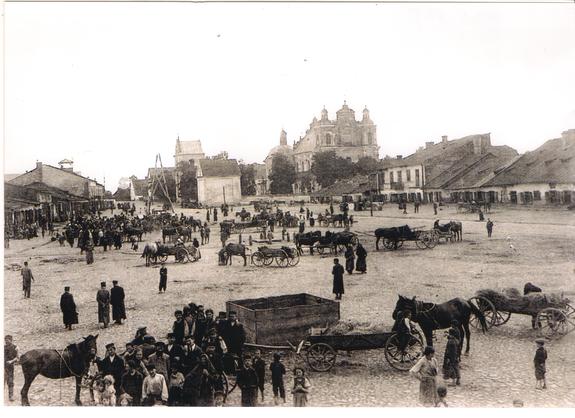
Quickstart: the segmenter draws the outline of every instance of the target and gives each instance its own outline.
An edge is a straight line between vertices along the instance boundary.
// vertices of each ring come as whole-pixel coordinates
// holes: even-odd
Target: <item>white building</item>
[[[198,194],[198,199],[199,203],[210,206],[219,205],[224,203],[233,204],[239,203],[241,199],[240,170],[238,163],[235,159],[203,159],[199,161],[197,174]]]

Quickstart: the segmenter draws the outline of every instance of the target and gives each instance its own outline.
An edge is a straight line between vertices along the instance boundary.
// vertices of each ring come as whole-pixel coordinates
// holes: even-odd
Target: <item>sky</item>
[[[4,20],[5,99],[4,173],[21,173],[34,168],[36,161],[54,165],[63,158],[74,159],[74,169],[105,184],[107,189],[115,192],[119,179],[133,174],[143,178],[159,152],[165,166],[172,166],[176,138],[200,141],[207,156],[226,150],[231,158],[261,163],[271,148],[279,143],[281,129],[287,130],[289,144],[301,137],[325,105],[331,119],[346,100],[359,120],[366,105],[377,128],[380,157],[411,154],[427,141],[439,141],[443,134],[453,139],[472,134],[491,132],[492,145],[508,145],[523,153],[575,126],[575,4],[276,4],[96,3],[70,4],[6,3]]]

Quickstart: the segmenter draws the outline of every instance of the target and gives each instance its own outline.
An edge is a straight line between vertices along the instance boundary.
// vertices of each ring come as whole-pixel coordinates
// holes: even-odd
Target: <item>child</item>
[[[265,373],[265,361],[261,357],[261,352],[258,348],[254,354],[253,367],[258,377],[258,388],[261,394],[261,402],[264,403],[264,395]]]
[[[458,340],[456,339],[456,335],[457,331],[451,328],[449,331],[447,344],[446,345],[443,366],[443,374],[444,380],[452,379],[452,383],[448,385],[453,386],[460,385],[459,353],[458,352]]]
[[[448,405],[445,399],[447,392],[447,388],[444,386],[438,386],[437,391],[438,399],[435,405],[435,407],[448,407]]]
[[[283,377],[286,373],[285,367],[281,361],[281,353],[274,353],[273,357],[273,361],[270,365],[270,369],[272,378],[272,387],[274,398],[274,402],[277,406],[279,403],[278,395],[282,398],[284,403],[286,402],[285,390],[284,385]]]
[[[309,381],[305,376],[305,372],[303,368],[297,366],[294,370],[294,383],[293,388],[291,392],[293,396],[294,402],[294,407],[303,407],[307,406],[307,402],[308,400],[307,396],[311,387],[311,383]]]
[[[541,339],[536,339],[537,348],[534,359],[535,374],[536,380],[536,389],[546,389],[546,380],[545,376],[546,372],[546,367],[545,363],[547,358],[547,352],[545,348],[544,349],[545,340]]]

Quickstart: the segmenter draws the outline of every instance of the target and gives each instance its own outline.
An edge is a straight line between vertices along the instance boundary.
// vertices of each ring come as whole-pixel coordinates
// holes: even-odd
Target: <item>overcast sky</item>
[[[76,170],[105,182],[108,190],[115,191],[119,178],[133,174],[143,177],[159,152],[166,166],[172,166],[176,136],[184,140],[200,139],[208,156],[226,149],[231,157],[250,162],[262,162],[270,148],[278,144],[281,128],[287,131],[289,144],[304,134],[314,116],[319,117],[324,104],[331,119],[346,99],[360,120],[363,107],[367,105],[376,124],[380,155],[410,154],[426,142],[447,135],[452,139],[470,134],[491,132],[493,145],[509,145],[523,153],[575,126],[575,5],[399,4],[111,4],[43,4],[9,3],[5,5],[5,173],[20,173],[34,168],[36,160],[55,165],[62,158],[73,158]]]

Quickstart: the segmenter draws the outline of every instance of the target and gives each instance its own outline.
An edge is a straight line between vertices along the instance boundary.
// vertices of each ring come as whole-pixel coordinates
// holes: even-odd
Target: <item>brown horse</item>
[[[220,259],[226,266],[229,260],[230,267],[232,264],[232,256],[236,255],[242,257],[244,261],[244,266],[247,266],[246,246],[242,244],[228,243],[220,252]]]
[[[90,360],[97,347],[96,343],[98,335],[90,335],[82,339],[80,343],[70,345],[63,350],[47,349],[34,349],[25,353],[20,357],[20,361],[25,381],[21,391],[21,402],[23,406],[29,406],[28,393],[30,387],[35,378],[39,375],[52,379],[60,379],[74,376],[76,380],[76,390],[75,401],[76,405],[81,405],[80,394],[82,379],[88,370]]]

